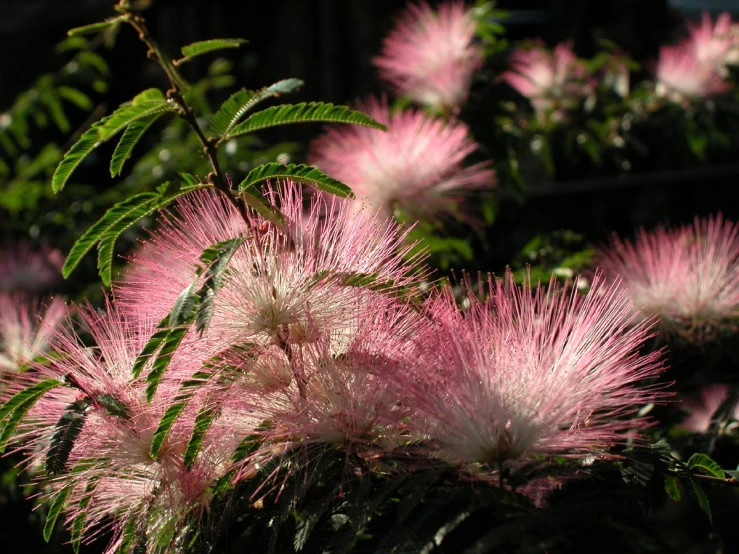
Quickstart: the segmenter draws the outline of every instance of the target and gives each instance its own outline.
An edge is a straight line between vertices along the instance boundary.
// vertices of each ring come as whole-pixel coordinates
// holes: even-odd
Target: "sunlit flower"
[[[383,78],[400,94],[407,96],[416,102],[443,110],[455,110],[462,106],[467,99],[473,72],[481,63],[481,51],[473,44],[476,22],[471,12],[459,0],[441,4],[435,12],[426,2],[409,6],[394,29],[385,40],[382,54],[375,58],[374,62]]]
[[[410,247],[401,245],[405,235],[395,224],[387,224],[365,212],[354,216],[347,201],[314,197],[307,215],[303,211],[303,196],[299,187],[288,182],[283,192],[271,196],[285,218],[284,226],[274,225],[254,213],[246,223],[231,205],[218,195],[209,193],[187,197],[178,204],[179,219],[163,218],[159,229],[135,257],[124,283],[117,292],[119,301],[134,318],[148,313],[151,320],[161,319],[170,311],[178,295],[196,280],[195,265],[203,250],[219,242],[241,236],[246,241],[235,253],[229,265],[228,278],[215,299],[212,322],[207,336],[218,349],[243,341],[284,346],[286,342],[303,342],[317,339],[317,331],[328,332],[349,316],[345,305],[352,300],[351,290],[363,282],[368,291],[374,287],[401,288],[415,283],[419,275],[416,258],[406,262],[404,256]]]
[[[561,116],[561,110],[571,109],[593,92],[593,88],[584,65],[577,57],[572,49],[571,43],[559,43],[552,51],[547,49],[537,42],[527,49],[517,49],[512,53],[510,61],[511,69],[503,74],[502,79],[522,95],[530,100],[537,113],[541,115],[553,112]]]
[[[727,398],[729,393],[729,386],[724,384],[714,384],[703,387],[698,395],[683,398],[681,402],[681,407],[685,408],[690,414],[680,423],[679,427],[686,429],[694,433],[705,433],[709,431],[712,419],[722,404]],[[739,402],[732,409],[730,414],[733,419],[739,420]]]
[[[420,111],[404,110],[391,114],[386,103],[372,101],[362,109],[389,128],[385,133],[357,126],[329,128],[326,133],[311,145],[311,162],[351,187],[357,198],[357,207],[363,201],[369,203],[372,209],[381,209],[384,214],[391,215],[396,207],[412,218],[426,219],[445,214],[455,214],[464,191],[491,187],[494,181],[494,174],[487,162],[465,167],[462,164],[465,158],[477,149],[477,144],[469,138],[467,126],[457,121],[448,122],[430,117]]]
[[[727,12],[721,14],[714,23],[709,13],[704,12],[700,24],[689,24],[689,37],[686,42],[699,62],[723,76],[729,75],[726,67],[729,56],[733,49],[738,45],[732,27],[731,15]]]
[[[32,300],[19,295],[10,295],[0,294],[0,387],[4,379],[11,379],[10,374],[19,370],[35,361],[49,351],[51,334],[60,323],[65,313],[65,306],[63,301],[59,299],[54,299],[46,306],[36,300]]]
[[[683,43],[675,46],[661,46],[659,59],[656,68],[657,83],[656,88],[656,93],[678,102],[689,101],[704,98],[725,92],[730,87],[724,79],[713,67],[701,61],[697,56],[694,50],[687,44]]]
[[[553,280],[548,287],[517,287],[510,272],[504,280],[490,284],[490,299],[484,303],[470,296],[470,307],[463,314],[448,291],[432,299],[428,307],[437,329],[423,337],[426,371],[423,376],[403,375],[399,383],[428,427],[427,432],[437,446],[436,454],[451,461],[496,467],[501,463],[527,459],[536,455],[562,455],[578,458],[606,456],[608,447],[623,442],[631,431],[644,427],[644,420],[627,417],[635,412],[640,404],[653,401],[658,393],[639,382],[661,372],[659,352],[641,356],[638,349],[652,333],[650,321],[633,325],[632,307],[622,286],[604,286],[597,276],[588,295],[582,298],[573,290],[557,290]]]
[[[61,252],[47,247],[43,247],[36,251],[32,250],[24,243],[13,245],[0,246],[0,293],[5,292],[23,291],[29,293],[35,293],[47,291],[62,280],[61,269],[64,261]]]
[[[8,394],[42,382],[57,382],[57,386],[48,391],[35,403],[21,423],[13,442],[28,454],[27,464],[38,474],[51,474],[55,478],[46,480],[46,493],[67,495],[63,508],[69,525],[84,513],[84,535],[90,537],[107,528],[112,531],[113,539],[106,552],[117,551],[126,522],[135,522],[147,542],[147,552],[168,552],[172,545],[181,545],[192,523],[207,505],[211,498],[210,487],[225,473],[237,441],[223,435],[205,437],[201,450],[190,468],[185,466],[184,455],[191,436],[195,406],[185,409],[170,431],[157,457],[150,455],[155,429],[178,390],[177,374],[190,375],[201,367],[201,361],[190,352],[177,353],[171,364],[180,367],[165,374],[159,391],[164,399],[147,402],[145,379],[133,379],[132,370],[134,361],[147,339],[148,327],[125,321],[110,305],[107,315],[88,308],[80,310],[80,317],[95,346],[89,346],[68,325],[54,334],[53,346],[61,354],[50,364],[39,365],[12,382]],[[89,496],[84,506],[79,502]]]
[[[660,316],[662,329],[692,339],[708,339],[724,328],[734,328],[739,312],[739,226],[719,216],[703,220],[696,219],[693,225],[673,230],[658,228],[650,233],[641,230],[635,242],[613,239],[609,248],[602,252],[596,264],[613,277],[620,276],[628,288],[637,308]]]

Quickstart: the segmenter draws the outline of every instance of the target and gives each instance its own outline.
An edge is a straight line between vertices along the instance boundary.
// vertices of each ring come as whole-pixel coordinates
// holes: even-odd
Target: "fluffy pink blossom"
[[[711,66],[701,61],[690,46],[684,43],[674,46],[661,46],[659,59],[655,70],[657,79],[656,93],[678,102],[700,99],[722,93],[729,89],[729,85],[719,73]]]
[[[707,339],[726,327],[732,328],[739,313],[739,226],[718,216],[702,220],[696,218],[693,225],[670,230],[661,227],[651,232],[641,230],[635,242],[612,239],[610,246],[601,252],[596,264],[612,277],[620,276],[628,288],[637,308],[659,315],[663,330],[694,339]]]
[[[683,407],[690,413],[679,426],[694,433],[704,433],[708,432],[712,420],[718,409],[728,396],[729,392],[729,386],[724,384],[714,384],[703,387],[698,395],[687,397],[681,400],[681,407]],[[732,413],[732,418],[739,421],[739,402],[734,407]]]
[[[373,59],[382,76],[398,94],[405,95],[417,102],[444,111],[454,111],[459,109],[467,99],[473,74],[482,61],[481,51],[473,44],[477,21],[461,0],[441,3],[436,12],[424,2],[409,6],[394,29],[385,40],[381,55]]]
[[[608,447],[624,441],[629,433],[644,427],[644,420],[628,418],[641,404],[651,402],[658,396],[654,388],[639,382],[658,375],[662,368],[658,353],[639,355],[639,348],[651,334],[651,321],[634,324],[631,304],[622,285],[605,286],[597,275],[587,296],[578,296],[576,288],[557,290],[553,280],[548,287],[517,287],[510,272],[503,281],[490,282],[490,299],[484,303],[469,295],[470,307],[464,313],[457,308],[450,291],[431,299],[428,308],[436,323],[436,330],[422,338],[427,355],[421,364],[427,368],[423,375],[403,374],[399,384],[422,419],[440,457],[464,464],[483,464],[494,467],[503,462],[523,460],[535,455],[563,455],[578,458],[606,455]]]
[[[38,400],[21,423],[14,441],[28,456],[28,464],[39,474],[50,472],[54,478],[46,478],[48,495],[67,494],[64,506],[68,526],[84,512],[84,535],[89,539],[106,528],[112,531],[113,539],[106,552],[113,553],[119,546],[123,529],[128,521],[135,521],[147,535],[147,552],[169,551],[161,546],[163,537],[168,548],[181,546],[191,522],[207,505],[211,498],[210,487],[227,471],[229,459],[239,441],[227,435],[208,435],[191,469],[184,466],[185,450],[191,435],[195,407],[188,406],[173,427],[156,458],[150,455],[154,431],[178,389],[177,375],[191,375],[203,362],[186,349],[176,354],[159,388],[164,401],[146,402],[146,381],[132,376],[133,363],[148,337],[149,327],[126,321],[109,305],[107,315],[88,308],[80,311],[81,318],[95,346],[88,346],[68,326],[54,334],[54,348],[62,354],[51,364],[40,365],[11,383],[11,393],[48,379],[59,383]],[[79,424],[78,434],[66,457],[53,462],[51,455],[60,426],[73,420]],[[87,507],[80,507],[80,500],[88,496]]]
[[[698,61],[705,66],[724,76],[728,73],[726,66],[730,55],[737,46],[737,41],[733,28],[730,14],[726,12],[720,15],[714,24],[709,13],[704,12],[700,23],[689,25],[689,37],[686,42]]]
[[[530,100],[538,114],[558,113],[562,110],[572,108],[592,93],[593,88],[584,65],[577,57],[572,49],[571,42],[559,43],[553,50],[548,50],[540,43],[535,43],[531,48],[515,50],[511,56],[511,69],[503,74],[502,79],[522,95]]]
[[[214,244],[235,237],[245,237],[246,241],[230,260],[228,280],[216,298],[212,322],[207,336],[216,350],[243,341],[283,346],[285,341],[302,342],[314,340],[316,329],[328,330],[341,325],[347,316],[346,303],[352,301],[352,278],[372,277],[374,285],[400,288],[415,284],[420,276],[416,257],[408,261],[404,258],[411,246],[403,245],[405,235],[396,224],[387,224],[365,212],[353,216],[348,202],[314,197],[307,215],[303,212],[303,197],[300,187],[287,182],[283,192],[271,195],[275,205],[279,205],[285,220],[284,226],[273,225],[254,213],[246,223],[231,205],[218,195],[209,193],[187,197],[177,205],[179,219],[164,217],[159,228],[135,257],[123,285],[117,291],[119,301],[134,318],[146,314],[151,321],[161,319],[170,311],[178,295],[196,279],[195,266],[202,251]]]
[[[0,388],[5,380],[11,378],[11,374],[30,364],[49,350],[51,336],[53,332],[59,325],[65,313],[65,306],[63,300],[57,299],[51,300],[47,306],[43,306],[41,302],[29,299],[17,294],[11,295],[0,294]]]
[[[24,242],[13,245],[0,246],[0,293],[5,292],[23,291],[30,293],[35,293],[47,291],[62,280],[61,270],[64,260],[60,251],[45,246],[36,251],[32,250]]]
[[[312,143],[310,158],[312,163],[351,187],[358,200],[368,202],[373,209],[390,216],[396,207],[417,220],[456,212],[462,192],[493,186],[494,173],[486,162],[464,167],[462,163],[466,157],[476,150],[477,144],[469,138],[467,126],[457,121],[446,122],[414,110],[404,110],[391,114],[385,102],[372,101],[362,108],[378,121],[387,125],[388,129],[385,133],[357,126],[330,127],[326,133]]]

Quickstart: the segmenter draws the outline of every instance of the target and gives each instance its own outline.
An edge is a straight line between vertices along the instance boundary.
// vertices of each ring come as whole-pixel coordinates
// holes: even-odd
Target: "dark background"
[[[371,61],[406,2],[399,0],[280,0],[256,2],[247,0],[154,0],[146,15],[152,33],[167,52],[176,53],[181,45],[212,37],[244,37],[251,43],[230,57],[237,62],[236,73],[240,87],[257,88],[283,78],[298,77],[307,82],[294,101],[313,100],[347,103],[382,91]],[[524,203],[504,198],[500,201],[498,219],[482,243],[477,244],[477,268],[499,271],[535,233],[567,228],[583,233],[588,241],[599,242],[613,230],[629,235],[639,225],[688,222],[695,216],[723,211],[730,219],[739,219],[739,205],[734,199],[739,165],[727,164],[677,171],[644,172],[638,175],[560,183],[552,189],[541,188]],[[696,17],[696,8],[730,9],[739,2],[675,1],[673,6],[664,0],[511,0],[498,2],[500,8],[512,10],[507,26],[509,39],[542,37],[549,45],[571,37],[580,56],[592,55],[600,38],[609,38],[641,62],[655,58],[660,44],[674,40],[684,28],[686,17]],[[52,50],[69,29],[112,16],[112,0],[0,0],[0,107],[10,104],[18,93],[31,85],[38,74],[57,69],[60,63]],[[113,78],[105,103],[115,107],[148,86],[166,86],[157,67],[145,59],[144,49],[130,29],[125,28],[114,49],[102,52],[112,68]],[[38,513],[29,520],[30,502],[6,497],[0,505],[0,553],[72,551],[60,536],[48,547],[42,542]],[[312,126],[287,127],[268,138],[275,140],[297,140],[306,143],[321,130]],[[192,78],[203,72],[208,62],[196,60],[186,70]]]

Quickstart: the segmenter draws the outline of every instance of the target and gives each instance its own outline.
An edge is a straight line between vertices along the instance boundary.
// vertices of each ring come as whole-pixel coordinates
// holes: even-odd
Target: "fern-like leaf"
[[[26,401],[33,398],[37,399],[50,390],[64,385],[64,383],[56,379],[49,379],[39,382],[34,385],[24,389],[15,394],[0,407],[0,423],[14,412]]]
[[[67,31],[67,35],[71,37],[97,33],[105,30],[124,22],[128,20],[129,15],[122,15],[103,21],[74,28]]]
[[[72,173],[82,162],[98,145],[101,141],[99,137],[99,127],[104,124],[105,118],[96,123],[81,136],[79,140],[75,143],[65,155],[57,167],[52,177],[52,189],[54,193],[61,192]]]
[[[83,428],[85,421],[88,408],[90,404],[88,399],[76,401],[69,405],[55,426],[54,431],[46,457],[45,463],[46,473],[53,475],[62,473],[65,471],[68,459],[73,447]]]
[[[103,282],[108,286],[111,280],[114,246],[117,239],[122,233],[142,218],[167,205],[176,199],[197,189],[202,186],[186,186],[177,191],[165,194],[150,192],[140,193],[116,204],[106,212],[102,218],[85,232],[73,246],[66,260],[62,270],[64,277],[68,277],[82,259],[94,247],[98,243],[98,266]]]
[[[192,435],[188,442],[184,458],[185,468],[191,469],[196,459],[205,436],[212,423],[220,414],[219,410],[213,406],[206,406],[200,409],[196,417]]]
[[[237,48],[249,41],[242,39],[235,39],[230,38],[226,39],[212,39],[196,42],[180,48],[184,58],[176,61],[174,65],[178,65],[187,61],[194,57],[215,51],[224,49]]]
[[[307,184],[319,190],[330,193],[343,198],[355,198],[351,188],[342,182],[332,178],[315,167],[299,164],[283,165],[279,163],[269,163],[257,167],[251,170],[239,186],[239,191],[253,194],[257,184],[272,179],[288,179],[297,183]]]
[[[114,395],[110,394],[104,394],[97,396],[96,401],[106,409],[107,414],[115,417],[119,417],[127,420],[131,418],[131,412],[129,407],[122,401]]]
[[[146,393],[147,402],[151,402],[157,389],[162,377],[168,366],[174,354],[182,341],[188,330],[189,326],[183,326],[170,329],[162,343],[158,353],[152,364],[152,368],[146,379],[147,384]]]
[[[155,115],[161,115],[165,112],[170,111],[174,111],[174,105],[168,101],[160,90],[156,89],[148,89],[140,94],[129,103],[123,104],[107,118],[103,125],[98,127],[99,137],[101,141],[107,141],[122,131],[134,122],[145,119]]]
[[[212,132],[220,136],[227,135],[231,130],[243,117],[248,111],[258,103],[268,98],[292,92],[305,84],[302,80],[293,78],[280,81],[258,91],[249,91],[243,88],[230,96],[221,106],[212,119],[210,127]]]
[[[87,519],[87,508],[92,500],[95,490],[103,474],[90,479],[87,484],[83,495],[79,501],[75,511],[77,514],[71,524],[71,543],[75,554],[79,554],[80,546],[81,548],[82,537]]]
[[[343,123],[361,125],[382,130],[386,130],[385,126],[363,113],[344,106],[337,106],[331,103],[311,102],[310,103],[290,104],[271,107],[251,115],[245,120],[237,125],[221,138],[221,142],[225,140],[266,128],[294,123],[309,123],[313,122],[336,123]]]
[[[692,470],[695,469],[707,475],[721,479],[725,479],[726,475],[723,469],[712,459],[708,455],[700,453],[696,453],[691,456],[686,465]]]
[[[140,353],[134,361],[132,370],[134,378],[138,378],[142,370],[155,355],[170,332],[169,325],[169,314],[158,324],[157,330],[149,339]]]
[[[50,542],[57,520],[66,503],[66,501],[71,491],[71,487],[66,487],[57,493],[51,506],[46,516],[43,532],[44,539],[47,543]]]
[[[110,170],[111,178],[121,174],[124,163],[131,157],[133,148],[145,133],[157,120],[165,112],[160,112],[134,122],[127,127],[116,147],[111,159]]]
[[[278,208],[270,203],[265,197],[261,189],[255,186],[247,186],[239,191],[240,197],[253,209],[266,220],[281,226],[284,222],[284,217]]]

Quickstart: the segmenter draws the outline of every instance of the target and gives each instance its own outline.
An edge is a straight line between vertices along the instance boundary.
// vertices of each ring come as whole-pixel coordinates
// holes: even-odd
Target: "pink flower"
[[[457,111],[467,99],[473,73],[482,61],[482,54],[473,43],[476,27],[476,22],[471,12],[459,0],[441,4],[436,12],[424,2],[409,6],[395,28],[385,40],[382,54],[373,60],[382,77],[400,94],[405,95],[417,102],[445,111]]]
[[[44,292],[48,290],[61,281],[61,270],[64,260],[60,251],[44,246],[38,251],[33,251],[25,243],[20,243],[13,246],[0,247],[0,293],[4,292],[23,291],[30,293]]]
[[[328,203],[323,197],[314,197],[308,215],[304,215],[301,188],[286,182],[285,191],[271,195],[275,204],[280,206],[286,222],[282,228],[253,213],[248,223],[244,222],[234,208],[220,196],[213,194],[191,195],[178,204],[179,219],[163,218],[159,229],[135,257],[124,283],[117,291],[119,301],[132,316],[160,320],[170,311],[178,295],[196,279],[195,266],[202,251],[214,244],[238,236],[247,238],[230,261],[228,280],[216,297],[212,322],[204,344],[210,344],[215,352],[243,340],[264,346],[316,340],[316,331],[328,332],[335,326],[344,326],[346,302],[352,302],[352,279],[370,278],[368,285],[396,289],[415,285],[420,275],[416,257],[407,262],[404,258],[410,247],[401,245],[405,236],[394,223],[386,224],[364,212],[353,217],[348,201],[333,200]]]
[[[12,378],[12,374],[31,364],[39,357],[47,353],[50,347],[51,335],[60,324],[66,310],[63,300],[57,299],[52,300],[47,306],[43,306],[40,301],[28,299],[20,295],[10,295],[0,294],[0,386],[7,380]]]
[[[698,61],[703,65],[724,76],[728,73],[726,66],[728,56],[737,43],[732,27],[731,15],[727,12],[720,15],[714,24],[709,13],[704,11],[700,24],[689,26],[689,38],[686,42]]]
[[[662,328],[666,331],[699,340],[708,339],[731,323],[739,314],[739,226],[718,216],[703,220],[696,219],[693,225],[673,230],[658,228],[652,232],[641,231],[634,243],[614,238],[609,248],[601,252],[596,264],[613,277],[620,276],[629,290],[636,307],[660,316]]]
[[[403,374],[398,383],[409,397],[414,410],[425,419],[426,432],[438,446],[437,455],[454,462],[492,466],[537,455],[563,455],[576,458],[606,456],[608,446],[623,442],[629,433],[644,427],[644,420],[628,418],[642,405],[659,397],[653,388],[639,382],[658,375],[662,369],[658,353],[639,355],[639,348],[651,334],[651,322],[633,323],[632,309],[623,286],[604,286],[597,275],[587,296],[581,298],[575,290],[557,290],[554,279],[547,287],[516,287],[509,272],[503,280],[489,283],[490,300],[482,302],[469,295],[469,310],[461,313],[449,291],[431,299],[427,309],[436,322],[435,331],[421,338],[426,356],[421,362],[424,374]]]
[[[711,422],[718,409],[728,396],[729,392],[729,386],[724,384],[713,384],[702,388],[699,395],[685,398],[681,400],[681,406],[687,409],[689,416],[678,426],[694,433],[705,433],[709,431]],[[732,413],[732,418],[739,421],[739,402],[734,407]]]
[[[155,428],[178,392],[181,379],[201,369],[202,360],[186,347],[177,352],[160,385],[157,400],[151,403],[146,400],[146,381],[132,376],[133,362],[148,338],[149,327],[125,320],[109,305],[107,316],[89,308],[80,310],[81,318],[95,345],[89,347],[68,327],[55,333],[54,348],[62,354],[51,364],[40,365],[11,383],[11,393],[48,379],[60,382],[40,398],[22,421],[13,440],[28,456],[27,464],[39,474],[52,473],[45,478],[49,495],[68,494],[64,506],[69,526],[78,515],[85,514],[84,535],[89,538],[109,527],[114,539],[106,552],[115,552],[127,521],[135,521],[151,546],[168,536],[167,543],[177,547],[184,538],[188,519],[201,513],[211,499],[210,489],[225,472],[238,440],[223,434],[206,436],[191,469],[184,465],[184,454],[190,437],[197,406],[187,406],[172,428],[157,457],[150,455]],[[67,454],[63,457],[53,455],[55,445],[62,444],[56,434],[71,421],[78,426],[76,440],[67,437]],[[87,495],[89,499],[85,508],[79,504]]]
[[[311,145],[311,162],[351,187],[358,199],[368,202],[373,209],[389,216],[396,207],[415,219],[432,218],[440,214],[455,214],[459,204],[462,191],[491,187],[494,180],[494,173],[489,167],[489,163],[480,163],[466,167],[462,167],[462,161],[478,147],[468,136],[468,127],[461,122],[453,121],[448,123],[414,110],[405,110],[391,114],[385,102],[372,101],[363,109],[375,119],[387,125],[388,129],[385,133],[356,126],[331,128]]]
[[[511,69],[503,74],[502,79],[522,95],[530,100],[538,114],[543,115],[549,112],[572,108],[592,93],[592,85],[589,80],[585,66],[577,59],[570,42],[560,43],[551,51],[543,47],[542,43],[536,42],[528,49],[516,49],[511,56]]]
[[[701,61],[697,56],[695,51],[687,44],[683,43],[676,46],[663,46],[660,50],[660,55],[656,69],[657,84],[656,91],[658,95],[667,97],[674,101],[681,102],[700,99],[722,93],[730,89],[729,85],[713,67]]]

